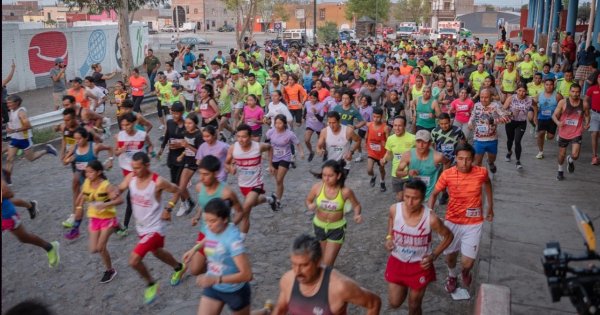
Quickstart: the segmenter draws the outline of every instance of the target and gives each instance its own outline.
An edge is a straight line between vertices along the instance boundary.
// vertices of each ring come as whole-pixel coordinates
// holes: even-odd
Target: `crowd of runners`
[[[289,194],[305,194],[306,209],[312,215],[313,235],[300,235],[294,240],[290,255],[291,269],[281,277],[279,298],[255,314],[344,314],[348,303],[366,308],[369,315],[381,312],[381,298],[333,268],[347,232],[346,213],[357,225],[363,221],[362,211],[365,206],[345,183],[348,177],[367,177],[371,188],[379,182],[380,197],[390,199],[388,225],[382,226],[381,244],[390,252],[386,267],[380,266],[388,285],[388,306],[398,309],[408,297],[409,314],[421,314],[421,304],[428,284],[437,279],[433,261],[444,255],[447,267],[444,286],[448,293],[471,285],[484,220],[494,220],[493,194],[490,177],[497,172],[498,128],[506,129],[506,160],[520,170],[536,161],[522,161],[523,150],[522,141],[528,132],[537,138],[537,159],[547,158],[543,147],[558,145],[556,180],[565,180],[564,161],[569,173],[574,173],[582,141],[592,141],[592,165],[598,165],[598,133],[600,129],[600,77],[593,45],[572,57],[567,48],[574,44],[571,34],[564,39],[565,53],[557,58],[532,44],[472,39],[458,43],[375,40],[284,49],[267,46],[262,49],[249,40],[242,50],[214,56],[193,55],[187,46],[173,53],[170,60],[159,60],[150,49],[143,65],[127,81],[108,86],[100,65],[93,65],[93,75],[69,80],[71,88],[54,97],[57,108],[63,108],[64,122],[55,128],[63,136],[60,149],[48,145],[34,153],[31,124],[20,96],[2,94],[7,106],[6,129],[9,139],[2,171],[2,230],[12,232],[20,242],[36,245],[47,251],[50,267],[56,267],[60,261],[58,241],[48,242],[26,230],[16,207],[26,208],[32,220],[38,215],[37,201],[28,201],[11,189],[14,160],[20,150],[30,162],[48,153],[58,157],[57,163],[71,166],[72,211],[64,222],[66,240],[78,239],[83,225],[87,225],[90,253],[98,253],[106,268],[99,282],[108,283],[118,274],[106,246],[114,232],[120,237],[128,237],[132,215],[139,240],[129,255],[129,264],[145,282],[144,303],[155,301],[159,284],[142,263],[148,252],[174,269],[169,284],[177,286],[186,272],[197,276],[197,283],[203,290],[197,314],[219,314],[225,305],[235,314],[250,314],[252,267],[244,241],[250,232],[250,211],[265,202],[274,212],[283,209]],[[186,253],[170,253],[165,247],[165,224],[173,217],[191,216],[192,224],[198,227],[197,239],[187,241],[191,247]],[[306,176],[317,177],[310,191],[287,190],[286,174],[296,168],[297,159],[305,159],[314,166]],[[143,118],[141,104],[148,92],[157,96],[158,127]],[[59,57],[51,74],[55,86],[66,84],[63,61]],[[105,174],[116,161],[123,174],[121,182],[110,183]],[[171,178],[163,178],[154,171],[164,158]],[[267,192],[263,178],[269,173],[276,181],[272,192]],[[120,130],[112,136],[106,122],[115,118]],[[104,117],[106,106],[117,106],[117,117]],[[151,139],[149,131],[155,127],[162,131],[159,139]],[[238,188],[227,185],[227,177],[235,177]],[[444,213],[435,205],[447,205]]]

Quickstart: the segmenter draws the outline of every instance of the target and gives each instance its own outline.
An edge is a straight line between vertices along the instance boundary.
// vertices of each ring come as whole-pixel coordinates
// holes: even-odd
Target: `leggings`
[[[512,146],[514,141],[515,147],[515,152],[516,160],[519,161],[521,156],[522,149],[521,145],[521,141],[525,132],[527,125],[527,121],[512,121],[504,126],[505,128],[507,136],[507,148],[509,152],[512,152]]]
[[[184,165],[168,165],[168,166],[170,170],[171,183],[176,184],[174,185],[179,185],[179,180],[182,172],[184,168]]]
[[[141,113],[141,104],[144,98],[144,95],[140,95],[142,96],[132,96],[133,104],[133,111],[136,112]]]
[[[131,218],[132,212],[132,207],[131,203],[130,192],[128,191],[126,198],[126,209],[124,221],[124,227],[127,229]]]

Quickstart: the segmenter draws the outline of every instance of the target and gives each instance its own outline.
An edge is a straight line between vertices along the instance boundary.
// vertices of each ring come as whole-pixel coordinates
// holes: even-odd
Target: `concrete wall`
[[[68,80],[77,77],[83,77],[91,74],[91,64],[100,62],[103,67],[103,72],[107,73],[121,69],[121,57],[117,25],[101,25],[67,28],[45,29],[21,29],[15,24],[2,24],[2,78],[6,77],[10,69],[11,59],[17,65],[13,79],[7,86],[9,93],[13,93],[51,86],[52,84],[49,72],[54,66],[55,58],[60,57],[64,59],[67,66],[66,74]],[[134,67],[142,64],[148,45],[148,34],[147,25],[140,23],[134,23],[129,27]]]

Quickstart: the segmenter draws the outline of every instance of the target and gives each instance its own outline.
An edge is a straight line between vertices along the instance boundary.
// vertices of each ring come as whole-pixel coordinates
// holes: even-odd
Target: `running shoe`
[[[375,186],[376,182],[376,176],[372,176],[374,177],[371,177],[370,182],[370,186],[373,187]]]
[[[35,218],[39,212],[38,207],[37,209],[38,203],[36,200],[31,200],[30,202],[32,206],[31,207],[27,209],[29,213],[30,217],[31,220],[35,219]]]
[[[67,220],[63,221],[62,224],[64,228],[71,228],[73,227],[75,222],[75,218],[74,214],[70,214]]]
[[[60,245],[58,241],[53,241],[52,243],[51,241],[52,248],[51,250],[47,252],[48,259],[50,268],[53,268],[58,266],[60,262],[60,258],[59,247]]]
[[[159,283],[154,283],[154,284],[147,287],[144,292],[144,304],[149,304],[153,302],[156,298],[157,293],[159,285],[157,284]]]
[[[50,144],[46,144],[46,152],[49,154],[56,156],[58,156],[56,148]]]
[[[174,271],[174,273],[172,274],[170,282],[172,286],[174,286],[178,285],[181,281],[181,279],[186,270],[186,265],[184,264],[182,264],[182,268],[178,271]]]
[[[292,161],[290,164],[293,169],[296,169],[297,168],[296,163]]]
[[[489,165],[489,169],[491,173],[495,174],[497,171],[497,166],[496,168],[495,164],[487,164]]]
[[[113,280],[117,273],[116,269],[112,268],[114,269],[106,270],[104,273],[100,281],[100,283],[107,283]]]
[[[592,159],[591,164],[594,165],[599,165],[600,163],[600,161],[597,156],[594,156]]]
[[[387,190],[385,183],[386,182],[381,182],[380,185],[380,192],[386,192]]]
[[[118,236],[122,238],[128,236],[128,228],[119,228],[116,233]]]
[[[362,153],[358,153],[360,154],[355,158],[354,162],[362,162],[363,160]]]
[[[309,161],[307,162],[311,162],[312,161],[314,157],[314,153],[312,151],[309,155],[307,160]]]
[[[267,311],[267,314],[269,314],[273,311],[274,305],[273,301],[271,299],[267,299],[265,302],[264,307],[263,305],[263,310]]]
[[[452,277],[448,276],[446,280],[445,288],[448,293],[452,293],[456,290],[457,286],[457,277]]]
[[[558,181],[560,181],[564,180],[565,176],[564,178],[564,172],[562,171],[558,171],[557,178]]]
[[[537,159],[543,159],[544,157],[544,156],[543,152],[538,152],[538,154],[536,156]]]
[[[277,204],[277,197],[273,192],[271,195],[271,201],[270,199],[269,204],[271,207],[272,211],[278,211]]]
[[[161,124],[158,128],[160,130],[164,130],[165,126],[164,128],[164,125]]]
[[[572,159],[570,155],[567,157],[568,167],[568,171],[569,173],[573,173],[575,169],[575,165],[573,160]]]
[[[505,162],[509,162],[511,161],[511,157],[512,153],[507,153],[504,160]]]
[[[278,211],[282,210],[282,206],[280,202],[281,201],[277,201],[277,211]]]
[[[185,202],[181,202],[181,204],[176,214],[176,216],[180,217],[187,213],[188,209],[188,204]]]
[[[187,201],[188,209],[185,213],[185,215],[186,215],[190,214],[195,207],[195,204],[193,200],[191,199],[193,198],[189,198]],[[191,181],[190,182],[191,184]]]
[[[466,272],[466,274],[464,270],[463,270],[461,274],[462,274],[462,281],[464,286],[469,288],[472,282],[472,276],[470,271]]]
[[[517,160],[516,165],[517,170],[523,170],[523,167],[520,161],[518,161]]]
[[[2,174],[4,179],[9,186],[12,186],[12,182],[10,172],[9,174],[6,170],[2,169]]]
[[[65,238],[69,240],[74,240],[78,238],[80,234],[79,229],[80,228],[72,228],[69,232],[64,235]]]

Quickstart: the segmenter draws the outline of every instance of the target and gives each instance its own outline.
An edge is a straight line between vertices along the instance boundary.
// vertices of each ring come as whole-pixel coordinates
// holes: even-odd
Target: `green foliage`
[[[65,5],[69,7],[73,7],[86,8],[91,12],[101,12],[105,10],[120,10],[122,0],[64,0]],[[130,11],[135,11],[139,9],[145,5],[151,5],[156,6],[165,2],[164,0],[127,0]]]
[[[281,21],[285,22],[289,21],[290,17],[290,13],[286,10],[286,8],[284,4],[280,2],[274,4],[273,9],[273,16],[277,18]]]
[[[396,6],[395,15],[396,19],[402,22],[411,22],[422,23],[430,19],[431,13],[431,2],[427,1],[417,0],[399,0]]]
[[[591,10],[591,2],[587,2],[578,7],[577,20],[578,20],[580,24],[585,24],[589,21]]]
[[[338,35],[337,24],[334,22],[328,21],[324,26],[318,27],[317,32],[318,39],[323,43],[328,43],[330,42],[338,39],[339,33]]]
[[[35,129],[33,133],[32,140],[34,144],[46,143],[56,139],[60,137],[60,135],[55,132],[53,128],[54,127],[47,127],[45,128]]]
[[[357,20],[364,16],[370,17],[375,20],[383,22],[388,20],[391,4],[391,0],[348,0],[346,8],[346,17],[348,20],[352,20],[354,15]]]

